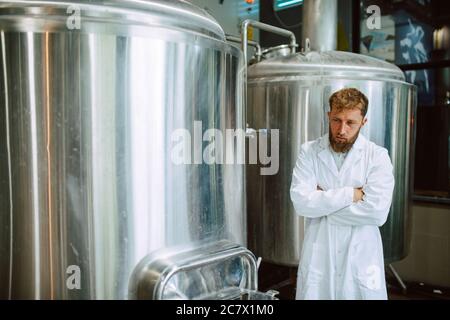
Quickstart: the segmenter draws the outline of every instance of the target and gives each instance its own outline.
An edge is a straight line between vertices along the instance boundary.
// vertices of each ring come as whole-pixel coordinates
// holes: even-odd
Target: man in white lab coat
[[[368,102],[364,94],[352,87],[335,92],[330,98],[329,127],[329,134],[302,145],[293,174],[291,189],[291,197],[296,213],[305,217],[305,236],[299,266],[296,299],[387,299],[382,242],[379,227],[385,223],[390,209],[394,185],[393,168],[387,150],[367,140],[359,131],[367,122],[366,117]]]

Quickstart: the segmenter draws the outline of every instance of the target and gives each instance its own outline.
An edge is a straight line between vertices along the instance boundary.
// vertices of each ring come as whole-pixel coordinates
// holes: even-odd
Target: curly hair
[[[366,96],[356,88],[344,88],[332,94],[329,100],[330,110],[335,108],[340,111],[347,109],[359,109],[364,118],[366,116],[368,108],[368,100]]]

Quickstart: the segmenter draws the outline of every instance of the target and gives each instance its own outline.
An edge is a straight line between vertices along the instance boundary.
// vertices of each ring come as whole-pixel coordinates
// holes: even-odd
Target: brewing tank
[[[237,162],[225,165],[205,163],[202,158],[205,142],[201,136],[209,127],[220,131],[243,129],[242,86],[243,59],[239,49],[226,43],[223,30],[206,12],[183,0],[111,1],[13,1],[0,4],[0,218],[0,298],[23,299],[123,299],[128,297],[129,279],[136,265],[149,254],[172,247],[225,240],[238,245],[246,244],[245,166]]]
[[[415,87],[405,82],[404,74],[396,66],[374,58],[353,53],[332,51],[299,53],[293,54],[285,50],[280,50],[277,57],[272,49],[270,57],[248,67],[248,104],[247,121],[250,128],[270,134],[272,129],[279,129],[279,172],[274,175],[260,175],[259,167],[251,164],[247,168],[247,194],[252,194],[247,203],[249,219],[249,248],[266,261],[289,266],[298,265],[304,234],[304,220],[295,213],[290,197],[290,188],[293,169],[301,146],[305,142],[315,140],[329,131],[327,114],[329,107],[328,100],[332,93],[345,87],[354,87],[363,92],[369,99],[368,122],[361,132],[365,137],[388,150],[393,164],[396,184],[388,220],[381,229],[386,264],[402,259],[408,254],[411,234],[411,202],[412,156],[414,141],[414,119],[416,104],[416,94]]]

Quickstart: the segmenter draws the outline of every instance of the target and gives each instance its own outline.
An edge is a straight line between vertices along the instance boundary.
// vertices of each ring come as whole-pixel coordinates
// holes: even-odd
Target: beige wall
[[[419,281],[430,284],[440,286],[450,287],[450,207],[430,204],[415,204],[413,207],[413,225],[411,249],[409,256],[403,260],[393,264],[400,275],[404,280],[415,281]]]

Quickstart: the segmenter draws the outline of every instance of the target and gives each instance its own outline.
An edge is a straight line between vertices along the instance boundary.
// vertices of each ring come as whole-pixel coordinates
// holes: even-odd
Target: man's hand
[[[362,201],[363,199],[364,193],[362,189],[362,187],[360,188],[356,188],[354,189],[353,202],[355,202],[355,203],[359,201]]]

